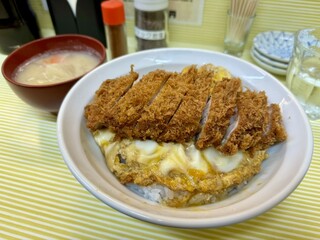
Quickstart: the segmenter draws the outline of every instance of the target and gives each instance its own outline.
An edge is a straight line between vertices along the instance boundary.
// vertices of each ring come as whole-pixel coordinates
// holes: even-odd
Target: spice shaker
[[[168,0],[134,0],[135,16],[135,34],[137,42],[137,51],[143,50],[157,48],[167,47],[167,24],[168,18],[167,16]]]
[[[124,5],[121,0],[110,0],[108,1],[103,1],[101,4],[102,13],[103,21],[105,25],[106,35],[107,33],[108,58],[111,59],[124,55],[128,53],[127,38],[125,28],[125,16]]]

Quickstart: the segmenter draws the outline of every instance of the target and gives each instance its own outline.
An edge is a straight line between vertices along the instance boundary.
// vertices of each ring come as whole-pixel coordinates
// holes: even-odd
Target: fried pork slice
[[[195,81],[194,87],[188,91],[178,109],[168,124],[165,131],[159,136],[158,140],[164,142],[175,142],[182,143],[190,141],[197,133],[200,129],[200,122],[202,115],[204,109],[208,100],[212,81],[214,74],[213,72],[204,71],[200,71]]]
[[[268,125],[266,131],[261,139],[258,143],[258,144],[252,147],[251,151],[254,151],[267,149],[271,146],[275,144],[286,140],[287,136],[286,131],[283,125],[281,112],[280,108],[278,104],[271,104],[268,108]]]
[[[217,82],[213,88],[210,100],[209,112],[202,129],[196,141],[196,145],[198,149],[204,149],[211,146],[215,147],[221,144],[222,141],[230,124],[231,117],[235,114],[236,106],[237,95],[241,90],[241,80],[238,78],[233,78],[229,79],[225,79],[221,82]]]
[[[266,117],[268,114],[267,97],[265,92],[256,92],[248,90],[238,94],[237,104],[238,118],[236,121],[237,123],[235,129],[230,132],[229,136],[225,136],[225,142],[216,149],[227,155],[231,155],[235,154],[239,150],[246,150],[253,147],[260,141],[264,134],[268,125],[268,117]]]
[[[178,74],[172,74],[159,93],[150,105],[146,107],[138,120],[136,125],[130,129],[130,126],[123,129],[128,134],[129,138],[144,139],[150,139],[157,140],[158,136],[165,130],[167,125],[169,121],[175,113],[187,91],[193,87],[193,83],[195,78],[197,74],[197,69],[195,65],[191,65],[182,70],[182,72]]]
[[[164,84],[172,74],[163,70],[155,70],[143,76],[142,79],[132,86],[132,87],[117,103],[113,108],[109,117],[111,118],[109,127],[116,133],[117,137],[123,138],[127,136],[123,129],[125,127],[131,127],[135,125],[137,120],[139,119],[144,108],[144,107],[149,105],[158,93]]]
[[[108,127],[106,120],[109,115],[112,108],[117,102],[132,86],[133,82],[137,80],[139,75],[131,69],[130,73],[126,75],[113,79],[109,79],[103,82],[100,87],[96,92],[93,101],[85,107],[85,117],[87,120],[87,127],[93,131],[104,127]]]

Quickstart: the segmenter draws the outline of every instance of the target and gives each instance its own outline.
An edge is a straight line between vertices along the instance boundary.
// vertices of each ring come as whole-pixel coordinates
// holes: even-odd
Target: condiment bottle
[[[134,0],[135,14],[135,34],[137,41],[137,51],[143,50],[157,48],[167,47],[167,16],[168,0]]]
[[[102,15],[105,26],[107,37],[108,58],[111,59],[124,55],[128,53],[127,38],[125,28],[125,16],[124,5],[121,0],[108,0],[110,1],[105,1],[101,3]]]

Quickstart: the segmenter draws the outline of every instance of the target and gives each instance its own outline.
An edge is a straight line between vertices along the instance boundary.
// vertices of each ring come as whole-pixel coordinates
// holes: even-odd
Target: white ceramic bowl
[[[157,224],[178,227],[190,228],[215,227],[227,225],[243,221],[252,218],[269,210],[286,198],[298,185],[307,171],[311,160],[313,148],[313,142],[311,130],[307,117],[295,98],[279,81],[263,70],[243,60],[225,54],[208,51],[192,49],[158,49],[139,52],[119,58],[104,64],[81,79],[71,90],[66,97],[61,107],[58,117],[57,130],[59,146],[63,157],[70,170],[76,178],[86,189],[103,202],[115,209],[123,213],[138,219]],[[211,63],[219,66],[223,66],[230,70],[233,75],[241,78],[246,86],[255,90],[265,90],[269,98],[270,102],[279,103],[281,107],[284,122],[288,135],[287,141],[273,147],[269,150],[270,157],[264,161],[261,172],[252,179],[244,189],[227,199],[213,204],[203,206],[178,209],[160,206],[138,196],[119,183],[115,177],[107,168],[103,157],[93,138],[85,125],[85,120],[83,116],[84,108],[92,99],[96,90],[105,79],[112,78],[128,73],[131,64],[135,64],[135,70],[141,74],[148,72],[157,68],[180,71],[185,65],[196,64],[201,64]]]

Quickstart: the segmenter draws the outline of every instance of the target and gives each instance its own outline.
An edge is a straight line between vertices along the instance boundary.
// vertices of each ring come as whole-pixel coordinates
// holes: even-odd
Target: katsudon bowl
[[[161,225],[185,228],[203,228],[224,226],[244,221],[262,214],[274,207],[290,195],[301,182],[309,167],[311,161],[313,148],[313,140],[310,126],[307,117],[295,98],[278,80],[268,73],[252,64],[238,58],[216,52],[193,49],[178,49],[172,48],[143,51],[118,58],[102,65],[81,79],[70,91],[63,102],[58,116],[57,127],[58,140],[60,149],[65,162],[74,176],[90,193],[109,206],[129,216],[145,221]],[[239,191],[224,199],[211,204],[181,208],[176,208],[165,206],[155,203],[136,194],[120,183],[107,166],[103,155],[86,125],[86,120],[84,116],[84,109],[93,99],[95,93],[103,81],[127,74],[130,70],[130,66],[134,63],[134,69],[141,76],[155,69],[164,69],[170,71],[181,71],[184,67],[192,64],[203,65],[209,63],[226,68],[233,76],[241,78],[244,87],[257,91],[265,91],[270,103],[276,103],[280,105],[284,125],[287,132],[287,140],[268,149],[268,157],[262,164],[261,171],[256,175]]]

